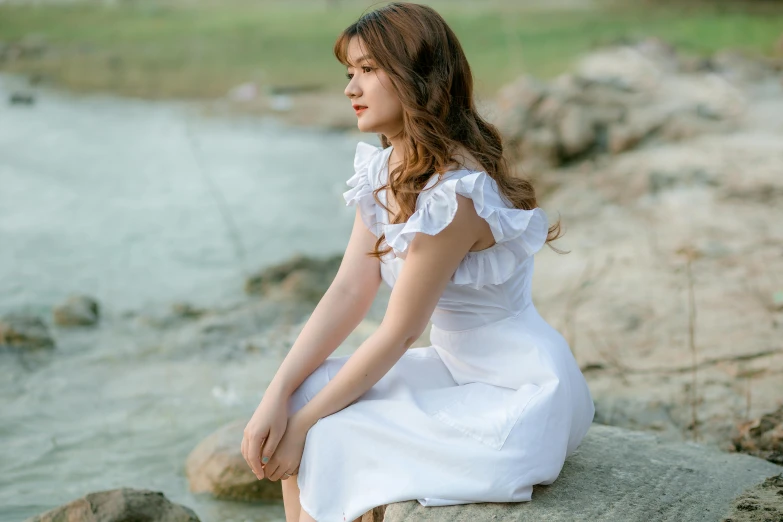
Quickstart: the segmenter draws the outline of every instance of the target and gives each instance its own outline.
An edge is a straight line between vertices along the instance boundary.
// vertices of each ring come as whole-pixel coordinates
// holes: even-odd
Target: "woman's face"
[[[390,138],[399,134],[403,128],[403,110],[402,105],[394,91],[391,81],[385,71],[377,67],[374,61],[367,57],[363,51],[366,47],[359,37],[353,36],[350,41],[348,48],[348,60],[350,64],[347,69],[347,74],[349,81],[344,92],[354,106],[367,107],[357,112],[358,124],[358,129],[363,132],[380,133]]]

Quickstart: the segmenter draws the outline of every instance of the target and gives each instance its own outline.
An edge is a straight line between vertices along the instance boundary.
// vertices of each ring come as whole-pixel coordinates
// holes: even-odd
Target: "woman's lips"
[[[367,107],[365,106],[358,106],[354,108],[357,115],[363,112]]]

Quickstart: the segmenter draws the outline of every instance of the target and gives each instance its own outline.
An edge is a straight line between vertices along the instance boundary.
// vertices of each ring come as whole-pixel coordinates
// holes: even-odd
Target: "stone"
[[[156,522],[200,522],[194,511],[189,508],[169,501],[162,492],[143,489],[121,488],[117,489],[90,493],[69,503],[28,519],[24,522],[65,522],[69,521],[90,522],[124,522],[133,521]]]
[[[574,156],[588,150],[593,144],[596,138],[596,132],[587,110],[582,106],[574,104],[569,104],[565,109],[558,125],[558,133],[563,153],[568,157]]]
[[[730,515],[722,522],[749,522],[768,521],[777,522],[783,519],[783,483],[783,474],[767,478],[763,483],[748,490],[734,501]]]
[[[247,419],[240,419],[226,425],[215,431],[195,447],[186,459],[186,474],[190,491],[197,493],[208,493],[218,499],[227,500],[255,501],[262,500],[282,500],[282,489],[280,481],[259,480],[249,467],[241,452],[241,445],[244,429],[247,424]]]
[[[497,116],[494,122],[500,132],[509,139],[518,138],[528,126],[531,112],[544,97],[546,93],[546,88],[541,82],[529,76],[525,75],[500,89],[497,98],[497,104],[495,111]]]
[[[53,348],[55,344],[49,333],[47,326],[40,318],[33,316],[18,314],[10,314],[0,318],[0,346],[7,346],[26,349]]]
[[[652,60],[632,46],[617,46],[587,55],[576,64],[576,76],[586,82],[607,85],[621,91],[642,92],[654,90],[660,83],[663,73],[660,67]]]
[[[783,405],[775,411],[742,423],[738,427],[737,432],[732,441],[736,451],[750,454],[767,460],[776,464],[783,465]]]
[[[84,295],[73,295],[63,303],[54,308],[53,313],[53,318],[55,323],[60,326],[92,326],[98,323],[100,314],[100,308],[98,302],[94,298]]]
[[[320,299],[329,287],[335,276],[342,260],[342,255],[333,256],[325,258],[316,258],[300,255],[296,255],[290,259],[276,265],[271,266],[248,278],[245,284],[245,292],[249,294],[255,294],[310,301],[316,301]]]
[[[384,522],[427,522],[431,521],[470,522],[512,520],[516,522],[546,522],[584,520],[619,522],[650,519],[675,521],[720,520],[731,512],[733,499],[744,492],[783,472],[783,468],[751,456],[727,453],[698,444],[665,442],[654,434],[633,431],[594,423],[579,448],[567,459],[558,479],[549,486],[535,486],[531,502],[511,503],[480,503],[438,507],[424,507],[414,500],[386,505]],[[777,510],[783,503],[783,496],[777,495]]]

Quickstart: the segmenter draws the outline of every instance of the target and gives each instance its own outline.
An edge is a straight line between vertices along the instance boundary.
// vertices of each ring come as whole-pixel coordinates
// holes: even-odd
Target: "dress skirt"
[[[318,522],[352,521],[374,507],[399,501],[414,500],[427,507],[482,502],[530,502],[534,484],[553,484],[567,458],[578,446],[593,420],[594,407],[587,385],[564,338],[542,319],[532,303],[515,316],[467,330],[448,331],[432,326],[429,347],[409,349],[373,387],[348,406],[317,421],[308,432],[297,478],[302,508]],[[296,389],[289,402],[289,415],[308,403],[337,373],[350,356],[329,357]]]

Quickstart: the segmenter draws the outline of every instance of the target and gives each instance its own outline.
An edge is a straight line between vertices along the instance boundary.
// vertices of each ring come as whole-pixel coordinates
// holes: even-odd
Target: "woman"
[[[530,299],[534,252],[560,235],[559,223],[550,228],[529,182],[509,175],[498,130],[478,116],[473,100],[471,71],[456,36],[432,7],[396,2],[366,14],[342,33],[333,48],[337,59],[348,67],[346,94],[357,113],[359,130],[380,134],[381,148],[359,142],[345,202],[357,207],[351,236],[337,275],[284,360],[243,433],[242,453],[259,479],[282,480],[287,521],[355,521],[374,506],[416,498],[424,507],[484,502],[531,501],[532,485],[554,483],[567,456],[576,449],[592,422],[594,410],[590,392],[564,338],[541,318]],[[328,357],[365,316],[382,280],[394,289],[380,327],[349,357]],[[431,319],[430,347],[410,349]]]

